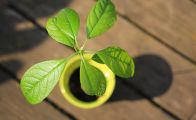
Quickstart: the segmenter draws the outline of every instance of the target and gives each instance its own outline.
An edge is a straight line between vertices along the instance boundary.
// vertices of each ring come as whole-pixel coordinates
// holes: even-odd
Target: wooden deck
[[[75,9],[79,14],[81,18],[81,28],[79,36],[79,40],[85,39],[85,21],[89,10],[96,1],[88,0],[83,1],[79,0],[8,0],[8,5],[0,11],[0,103],[0,120],[79,120],[170,120],[196,120],[196,41],[196,0],[153,0],[149,1],[145,0],[113,0],[116,6],[118,13],[118,21],[110,31],[103,35],[88,43],[88,49],[96,50],[114,44],[119,46],[127,50],[129,54],[134,56],[136,67],[136,74],[133,80],[123,80],[117,79],[117,85],[114,93],[110,100],[102,106],[91,110],[84,110],[76,108],[65,101],[60,92],[58,85],[49,97],[42,103],[34,106],[27,103],[24,99],[19,88],[19,81],[25,70],[35,63],[50,59],[65,57],[74,52],[68,48],[57,43],[49,38],[44,28],[47,18],[53,15],[61,8],[68,7]]]

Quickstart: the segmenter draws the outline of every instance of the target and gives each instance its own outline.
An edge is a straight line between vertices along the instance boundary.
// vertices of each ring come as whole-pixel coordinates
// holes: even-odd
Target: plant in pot
[[[134,76],[134,64],[132,59],[127,52],[119,47],[115,46],[111,46],[104,49],[98,51],[90,52],[86,50],[86,43],[90,40],[100,35],[108,30],[113,25],[116,20],[116,13],[114,4],[109,0],[98,0],[88,15],[86,28],[87,38],[84,42],[82,46],[80,47],[77,41],[77,35],[79,30],[80,22],[79,16],[74,10],[67,8],[63,9],[57,13],[57,15],[49,19],[47,23],[46,28],[50,36],[55,40],[60,43],[68,46],[75,50],[75,53],[69,57],[57,60],[51,60],[42,62],[34,65],[26,71],[22,78],[20,85],[23,94],[29,103],[33,104],[37,104],[43,101],[47,97],[58,82],[59,81],[60,88],[63,95],[67,101],[76,106],[80,108],[93,108],[99,106],[108,100],[112,94],[115,87],[115,74],[120,77],[127,78]]]

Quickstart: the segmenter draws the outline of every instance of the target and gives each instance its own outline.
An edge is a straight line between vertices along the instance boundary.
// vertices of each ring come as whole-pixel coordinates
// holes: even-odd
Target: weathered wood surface
[[[24,98],[21,93],[20,90],[18,83],[14,80],[13,80],[4,73],[1,70],[0,73],[0,119],[3,120],[55,120],[59,119],[64,120],[68,120],[68,118],[59,112],[51,106],[48,104],[44,102],[36,106],[31,105],[24,100]]]
[[[128,17],[130,19],[147,31],[151,33],[159,38],[171,46],[187,56],[196,62],[196,49],[196,21],[196,6],[189,0],[153,0],[149,1],[145,0],[123,0],[123,2],[120,0],[113,0],[117,6],[118,12],[124,16]]]
[[[195,4],[196,4],[196,0],[190,0]]]
[[[187,75],[186,74],[182,74],[180,78],[176,76],[182,73],[187,72],[187,74],[191,71],[195,71],[195,66],[194,66],[170,50],[169,49],[138,29],[136,27],[125,20],[119,17],[118,22],[115,27],[104,35],[95,40],[88,43],[89,47],[95,50],[105,47],[111,44],[115,44],[120,46],[126,49],[131,55],[135,56],[137,68],[135,81],[131,82],[134,84],[140,89],[147,94],[152,98],[159,104],[183,119],[188,119],[193,113],[195,108],[194,106],[196,97],[192,94],[192,90],[194,90],[194,80],[189,80],[191,84],[187,85],[186,84]],[[66,1],[55,1],[51,2],[45,1],[30,1],[20,0],[20,5],[17,1],[12,1],[18,7],[23,10],[36,20],[38,21],[40,25],[45,26],[46,19],[50,16],[56,12],[61,8],[67,5],[71,8],[76,9],[79,13],[82,18],[81,20],[83,24],[85,21],[85,17],[93,3],[92,1],[82,2],[78,0],[70,1],[68,5]],[[15,59],[19,60],[23,66],[18,71],[18,75],[20,78],[24,71],[33,64],[33,62],[43,61],[44,60],[54,58],[59,58],[63,56],[67,56],[71,51],[51,41],[47,40],[46,36],[43,35],[46,40],[42,44],[35,48],[30,51],[23,52],[15,54],[3,55],[1,60],[7,61],[5,60]],[[88,112],[84,110],[80,110],[66,103],[63,99],[57,87],[50,97],[54,101],[65,109],[78,116],[83,119],[89,119],[94,116],[98,116],[102,114],[106,114],[105,119],[111,116],[123,118],[127,116],[120,116],[113,111],[112,113],[108,114],[104,110],[107,104],[99,108],[95,109],[95,111],[90,112],[91,116],[86,115]],[[135,105],[134,102],[139,102],[138,104],[144,105],[143,100],[149,104],[142,96],[134,97],[133,101],[128,101],[127,107],[123,108],[119,105],[126,106],[123,102],[124,100],[119,98],[119,101],[114,102],[115,104],[120,103],[117,108],[122,108],[119,110],[125,113],[122,115],[131,115],[128,117],[137,117],[138,114],[134,112],[132,111],[130,107]],[[84,39],[85,34],[84,32],[85,26],[82,24],[81,32],[78,39]],[[6,63],[3,65],[15,72],[16,72],[13,67],[13,64]],[[138,106],[139,111],[142,113],[147,112],[142,108]],[[157,118],[162,114],[155,109],[155,114],[158,113]],[[107,111],[111,111],[114,105],[109,106]],[[180,95],[175,93],[181,93],[181,90],[186,91]],[[185,99],[188,95],[189,100]],[[150,117],[142,116],[145,118],[149,118]],[[39,37],[38,33],[35,34]],[[152,107],[152,105],[146,105]],[[68,50],[68,53],[65,52]],[[31,58],[31,61],[28,60]],[[130,114],[132,112],[134,113]]]
[[[159,109],[154,106],[142,96],[137,93],[131,88],[129,88],[124,85],[118,80],[117,83],[114,93],[110,100],[102,106],[94,109],[86,110],[79,109],[73,106],[68,103],[63,99],[58,87],[57,85],[56,90],[52,92],[56,94],[51,94],[51,99],[52,99],[61,106],[65,108],[68,112],[69,111],[76,116],[83,120],[115,120],[113,119],[119,120],[123,119],[124,120],[130,120],[130,118],[134,120],[173,120],[173,118],[172,118]],[[134,100],[138,98],[141,98],[141,100]]]
[[[4,8],[6,6],[7,2],[6,0],[1,0],[0,3],[0,10]]]
[[[118,90],[115,96],[114,94],[114,101],[121,93],[122,97],[128,100],[122,101],[118,101],[110,103],[107,103],[103,106],[96,109],[90,110],[82,110],[74,107],[65,101],[60,92],[58,86],[55,89],[49,97],[53,101],[67,111],[74,115],[78,118],[84,120],[101,119],[105,120],[112,119],[126,119],[133,118],[141,120],[147,119],[156,120],[158,119],[163,120],[172,120],[169,116],[159,109],[154,106],[148,101],[144,99],[140,101],[131,101],[132,98],[143,98],[132,90],[120,84],[117,86],[121,87],[119,94]],[[67,48],[63,47],[59,44],[52,41],[48,39],[46,34],[39,30],[35,28],[37,39],[40,40],[45,39],[45,41],[41,42],[38,47],[28,48],[22,52],[23,45],[18,46],[13,48],[17,50],[13,50],[10,52],[5,54],[1,53],[1,58],[0,60],[2,64],[13,72],[18,74],[21,79],[21,76],[27,68],[31,66],[35,62],[42,61],[48,59],[64,57],[72,52]],[[23,19],[12,11],[6,10],[3,16],[5,21],[1,21],[1,24],[7,26],[3,33],[5,35],[0,37],[3,39],[8,38],[5,40],[12,39],[7,36],[13,35],[14,31],[11,31],[12,27],[22,30],[22,28],[31,29],[36,26],[32,26],[29,22]],[[13,41],[24,40],[29,40],[23,43],[29,45],[27,44],[31,41],[37,40],[31,37],[36,35],[32,33],[32,36],[28,35],[22,38],[20,34],[15,34],[11,37],[16,39]],[[6,21],[9,25],[9,23],[16,23],[12,26],[6,25]],[[116,114],[117,110],[120,114]],[[153,114],[149,114],[150,110]],[[11,44],[13,46],[16,44]],[[21,52],[16,52],[20,50]],[[131,94],[127,96],[126,94]],[[33,46],[28,46],[31,47]]]
[[[196,120],[196,113],[194,114],[193,115],[190,119],[191,120]]]

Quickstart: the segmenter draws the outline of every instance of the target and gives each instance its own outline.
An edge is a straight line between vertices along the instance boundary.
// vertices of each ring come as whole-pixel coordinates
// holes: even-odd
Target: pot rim
[[[69,80],[72,74],[80,65],[81,58],[80,57],[78,54],[74,55],[68,59],[68,61],[62,73],[59,83],[60,88],[61,92],[66,100],[73,105],[77,107],[85,109],[89,109],[97,107],[101,105],[107,101],[111,96],[114,90],[116,82],[115,80],[115,76],[113,72],[104,64],[101,64],[96,62],[92,60],[91,59],[91,58],[93,54],[91,53],[85,53],[84,56],[88,61],[90,64],[94,66],[101,71],[104,75],[106,79],[106,85],[107,85],[105,93],[101,96],[98,97],[95,101],[87,102],[80,100],[74,96],[71,92],[69,88]]]

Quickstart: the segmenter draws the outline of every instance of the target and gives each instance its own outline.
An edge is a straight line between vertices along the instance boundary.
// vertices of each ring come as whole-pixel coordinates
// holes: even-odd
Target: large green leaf
[[[64,59],[60,60],[52,60],[39,63],[33,66],[29,69],[26,72],[22,78],[20,85],[22,92],[29,103],[33,104],[37,104],[43,101],[49,94],[57,83],[60,77],[66,63],[67,59]]]
[[[80,71],[80,80],[81,86],[85,93],[89,95],[95,95],[100,96],[104,94],[105,93],[106,85],[106,81],[103,73],[95,67],[89,64],[86,60],[82,60],[81,62]]]
[[[71,9],[65,8],[66,9],[62,9],[56,16],[49,19],[47,23],[46,28],[50,36],[58,42],[62,43],[63,44],[67,45],[71,47],[74,47],[75,45],[75,41],[79,30],[80,24],[80,20],[78,15],[75,11]]]
[[[105,32],[113,25],[116,20],[116,12],[115,7],[111,1],[112,0],[98,0],[96,4],[92,9],[89,14],[87,20],[87,37],[89,38],[93,38],[100,35]]]
[[[101,61],[100,60],[110,68],[116,75],[121,77],[128,78],[134,75],[134,64],[133,60],[126,51],[118,47],[109,47],[107,48],[102,50],[97,52],[98,53],[95,53],[92,59],[98,62],[100,62]],[[96,58],[99,57],[99,59]],[[98,59],[99,61],[97,61]]]

